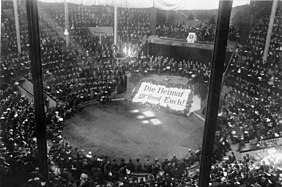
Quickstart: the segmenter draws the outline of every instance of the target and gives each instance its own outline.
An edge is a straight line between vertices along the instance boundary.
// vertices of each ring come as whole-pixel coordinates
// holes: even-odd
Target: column
[[[263,57],[263,63],[266,63],[269,50],[269,48],[271,37],[272,32],[273,28],[274,21],[277,7],[278,0],[273,0],[272,8],[270,18],[268,29],[266,40],[264,52]]]
[[[114,44],[117,45],[117,38],[118,36],[117,31],[118,27],[117,29],[118,25],[117,12],[117,6],[115,6],[114,9]]]
[[[44,94],[43,90],[42,69],[40,40],[39,31],[39,21],[37,1],[35,0],[26,0],[27,19],[28,23],[28,29],[30,45],[30,54],[32,78],[34,94],[35,119],[36,128],[35,135],[37,139],[38,152],[39,156],[39,166],[40,172],[43,176],[43,179],[46,183],[45,187],[49,187],[48,173],[47,152],[46,129],[45,115],[44,104]]]
[[[2,26],[0,25],[0,57],[2,53],[1,52],[2,46],[1,48],[2,44],[1,39],[2,33],[2,29],[1,31]],[[3,14],[0,14],[0,24],[3,24],[2,23],[2,16],[1,15]],[[2,11],[2,3],[0,0],[0,11]]]
[[[18,52],[21,53],[21,49],[20,34],[19,22],[18,11],[18,7],[17,0],[13,0],[14,12],[15,19],[16,33],[17,44]]]
[[[155,35],[156,31],[155,33],[156,29],[156,8],[154,7],[152,8],[150,8],[150,23],[151,21],[150,26],[151,35]]]
[[[224,64],[227,45],[227,42],[232,5],[233,1],[231,0],[220,0],[219,3],[218,15],[217,22],[214,47],[212,58],[212,63],[211,74],[209,82],[209,88],[207,106],[207,110],[205,120],[204,136],[203,138],[201,158],[200,163],[199,186],[204,187],[209,187],[210,173],[212,163],[214,142],[217,123],[218,112],[221,90],[221,85],[222,77],[224,70]]]
[[[64,34],[66,38],[66,47],[69,47],[69,34],[68,30],[69,26],[69,19],[68,15],[69,17],[68,9],[68,5],[67,0],[65,0],[65,5],[64,3],[65,7],[64,5],[65,11],[65,30]]]

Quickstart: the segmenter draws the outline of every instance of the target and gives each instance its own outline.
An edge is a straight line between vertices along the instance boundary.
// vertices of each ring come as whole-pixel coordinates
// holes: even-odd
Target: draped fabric
[[[168,10],[184,10],[182,9],[186,10],[189,9],[189,2],[190,4],[189,0],[155,0],[155,7],[159,9]]]
[[[95,5],[114,6],[126,8],[149,8],[153,7],[164,10],[188,10],[199,9],[199,6],[204,5],[200,8],[203,9],[217,8],[220,0],[66,0],[67,2],[76,4],[91,5]],[[51,2],[49,3],[60,2],[62,3],[66,1],[64,0],[41,0],[39,1],[46,2]]]

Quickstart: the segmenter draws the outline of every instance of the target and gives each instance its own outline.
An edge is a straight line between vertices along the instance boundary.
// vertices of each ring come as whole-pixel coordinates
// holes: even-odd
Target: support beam
[[[65,10],[65,30],[64,34],[66,38],[66,47],[69,47],[69,34],[68,30],[69,26],[69,18],[68,5],[67,0],[65,0],[64,6]]]
[[[2,41],[1,43],[2,39],[1,41],[2,35],[2,28],[1,30],[2,26],[0,26],[0,55],[2,58],[1,54],[2,56],[1,50],[2,52]],[[0,1],[0,7],[1,13],[2,11],[2,1]],[[2,24],[2,13],[0,15],[0,24]]]
[[[165,23],[169,23],[169,19],[170,15],[169,14],[169,10],[165,10]]]
[[[35,115],[36,130],[35,135],[36,133],[37,142],[39,157],[39,164],[40,172],[44,178],[43,180],[47,182],[47,187],[48,187],[48,176],[47,153],[46,130],[45,117],[44,104],[43,89],[42,74],[41,51],[40,45],[39,26],[39,20],[38,13],[37,0],[26,0],[26,7],[27,13],[28,27],[30,47],[30,55],[32,71],[32,80],[34,93],[34,97]]]
[[[157,12],[156,8],[152,7],[154,8],[150,8],[150,23],[151,21],[150,26],[151,35],[155,35],[156,34],[155,30],[156,32],[156,16]]]
[[[218,112],[221,89],[222,78],[224,70],[224,63],[226,51],[227,41],[229,28],[230,16],[232,8],[233,0],[220,0],[219,5],[217,23],[215,38],[214,50],[212,57],[212,63],[211,76],[209,84],[209,89],[205,125],[200,164],[199,187],[209,187],[210,170],[211,168],[213,156],[213,150],[215,134],[216,129]]]
[[[118,31],[118,24],[117,13],[118,15],[117,10],[117,6],[115,6],[114,9],[114,45],[117,45],[117,40],[118,34],[117,29]]]
[[[21,48],[20,35],[19,20],[18,11],[18,7],[17,0],[13,0],[14,13],[15,19],[16,35],[17,43],[18,53],[21,53]]]
[[[265,62],[266,64],[267,60],[269,49],[271,38],[271,36],[273,28],[274,21],[277,7],[278,1],[279,0],[273,0],[272,8],[271,12],[270,19],[268,27],[268,31],[267,33],[265,46],[264,50],[263,59],[262,59],[264,64]]]

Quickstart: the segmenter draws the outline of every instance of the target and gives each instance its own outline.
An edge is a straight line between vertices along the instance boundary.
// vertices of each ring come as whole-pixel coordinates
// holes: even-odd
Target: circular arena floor
[[[188,152],[188,148],[196,149],[202,145],[202,141],[204,128],[204,122],[192,114],[189,117],[181,115],[165,112],[165,110],[158,110],[146,107],[131,105],[122,101],[120,101],[112,104],[101,106],[94,105],[86,107],[79,113],[75,114],[72,118],[65,121],[65,126],[63,132],[63,137],[75,147],[89,151],[96,155],[105,155],[112,158],[138,159],[152,159],[157,158],[161,160],[166,158],[170,158],[175,154],[179,157],[184,157]],[[133,86],[129,84],[129,87]]]

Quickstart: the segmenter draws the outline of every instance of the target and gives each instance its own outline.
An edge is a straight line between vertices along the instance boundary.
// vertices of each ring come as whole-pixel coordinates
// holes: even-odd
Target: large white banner
[[[96,35],[100,36],[111,35],[111,37],[114,33],[113,32],[113,27],[88,27],[89,30],[94,36],[98,36]]]
[[[184,89],[173,87],[168,87],[161,85],[157,85],[150,83],[146,82],[142,82],[140,87],[135,96],[133,97],[132,102],[142,103],[143,104],[148,103],[156,105],[159,105],[163,107],[168,107],[173,110],[178,111],[184,111],[188,98],[189,94],[191,93],[191,89]]]

